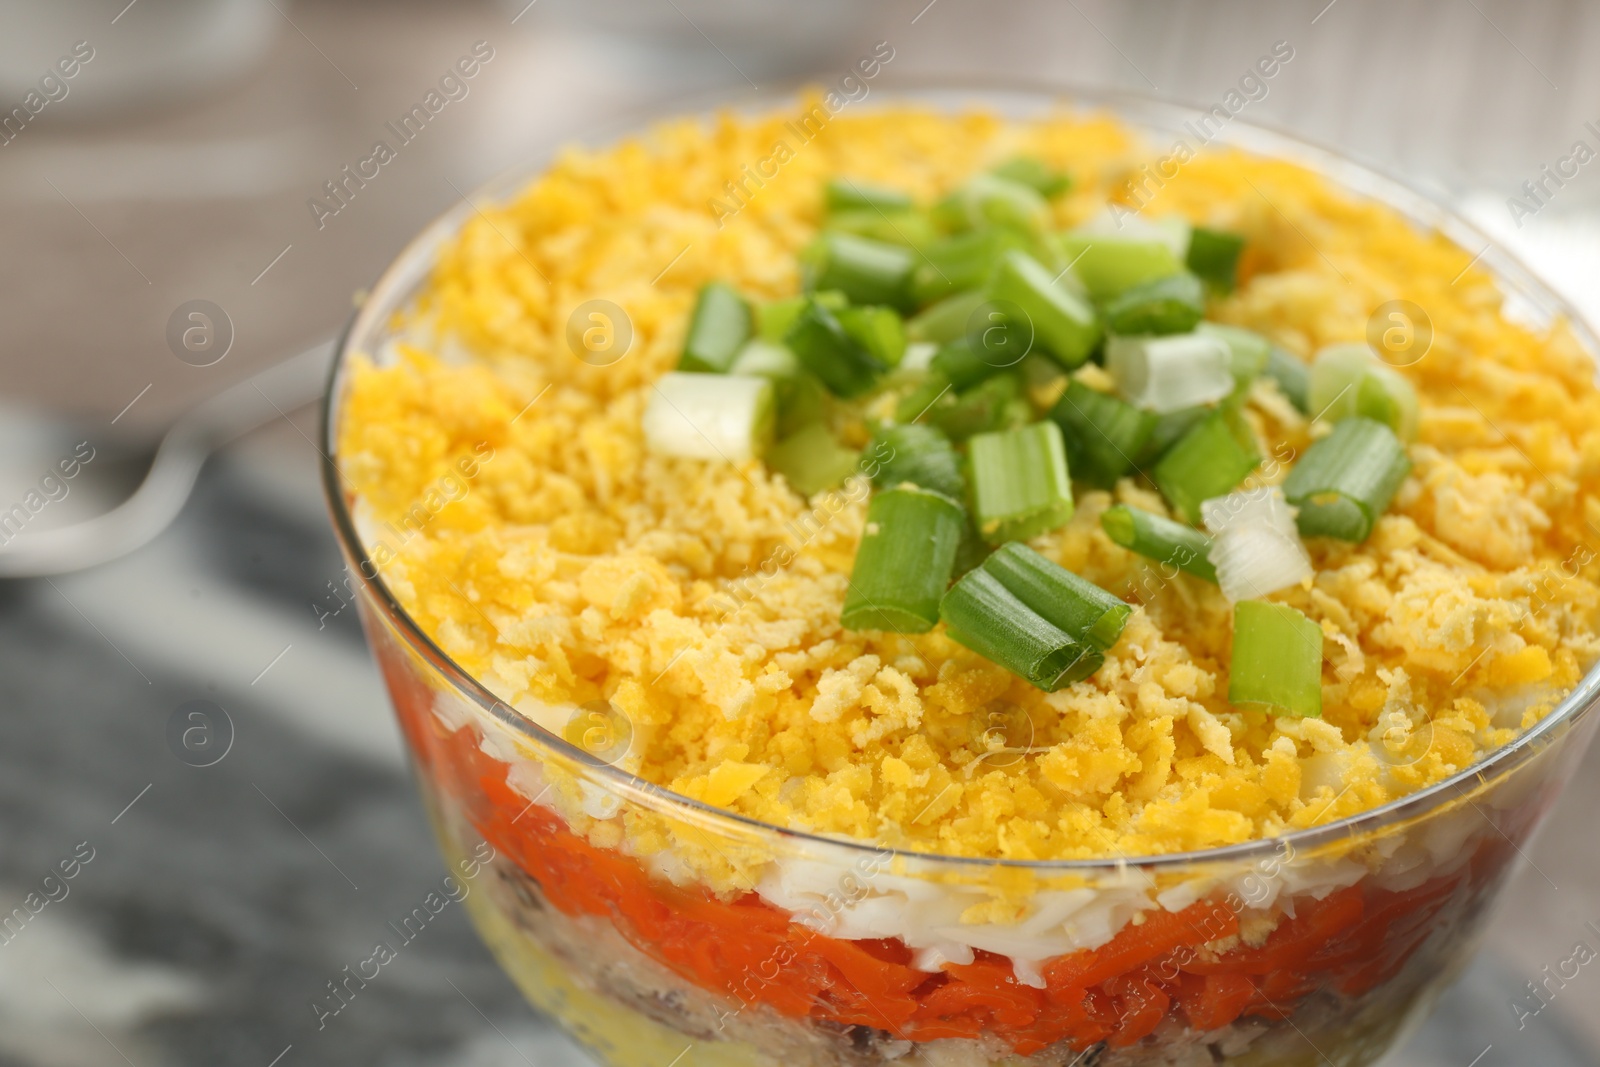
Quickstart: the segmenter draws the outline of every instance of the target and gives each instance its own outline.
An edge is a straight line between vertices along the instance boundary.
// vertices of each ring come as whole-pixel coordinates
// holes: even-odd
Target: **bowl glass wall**
[[[648,1067],[676,1064],[1139,1064],[1370,1064],[1395,1044],[1471,957],[1491,906],[1525,845],[1577,763],[1597,723],[1594,672],[1533,731],[1452,780],[1349,820],[1282,839],[1187,855],[1099,862],[984,862],[888,851],[786,831],[721,812],[636,779],[611,765],[628,742],[626,725],[602,708],[574,708],[564,738],[545,732],[466,676],[407,616],[364,555],[333,453],[349,355],[380,352],[394,315],[426,281],[435,251],[473,210],[465,205],[430,226],[375,286],[343,341],[329,390],[324,446],[330,504],[350,567],[362,575],[359,604],[448,863],[474,885],[467,902],[481,933],[523,991],[608,1064]],[[949,85],[880,95],[955,110],[979,105],[1022,118],[1073,103],[1114,112],[1157,146],[1171,143],[1192,111],[1137,95]],[[1261,154],[1295,160],[1452,238],[1471,254],[1490,242],[1434,201],[1323,149],[1235,120],[1217,139]],[[961,928],[973,951],[942,970],[896,917],[918,916],[921,928],[961,927],[960,913],[1000,888],[1025,904],[1016,922]],[[1514,313],[1538,324],[1572,316],[1558,299],[1504,252],[1491,247],[1478,261],[1497,276]],[[634,857],[606,845],[647,824],[722,872],[720,893],[704,888],[663,856]],[[538,171],[527,167],[492,184],[482,196],[507,197]],[[1065,938],[1099,946],[1089,953],[1053,951]],[[1580,322],[1573,326],[1592,353],[1600,349]]]

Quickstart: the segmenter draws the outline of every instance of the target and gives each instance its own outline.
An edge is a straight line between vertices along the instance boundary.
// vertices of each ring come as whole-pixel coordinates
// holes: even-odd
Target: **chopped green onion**
[[[758,377],[767,377],[775,380],[794,378],[804,372],[797,357],[786,346],[758,339],[746,342],[735,356],[729,369],[729,373]]]
[[[857,396],[871,389],[878,376],[887,366],[846,331],[836,315],[815,301],[806,305],[786,335],[784,344],[796,354],[802,365],[812,372],[835,394],[847,398]]]
[[[1189,429],[1161,458],[1151,472],[1151,477],[1173,508],[1192,523],[1201,520],[1201,501],[1227,494],[1259,464],[1260,456],[1252,431],[1237,411],[1225,405],[1211,412]]]
[[[907,336],[914,340],[944,343],[964,336],[971,316],[988,298],[982,291],[972,291],[949,296],[919,313],[907,322]]]
[[[1166,564],[1215,584],[1217,580],[1216,572],[1208,557],[1212,544],[1211,539],[1199,530],[1141,509],[1119,504],[1108,509],[1101,516],[1102,527],[1113,542],[1142,556]]]
[[[925,212],[907,210],[886,212],[869,209],[858,209],[829,215],[826,225],[827,230],[848,233],[889,244],[915,249],[921,249],[937,241],[941,235]]]
[[[956,390],[963,390],[999,372],[1003,368],[989,363],[977,353],[964,337],[941,346],[932,361],[931,367],[945,376]]]
[[[959,292],[982,287],[1002,255],[1007,251],[1024,247],[1025,241],[1016,232],[1006,229],[987,229],[948,236],[924,248],[911,276],[911,293],[916,304],[925,305]]]
[[[897,366],[904,354],[907,342],[903,319],[894,309],[882,306],[846,307],[835,314],[847,333],[863,345],[866,350],[880,362],[890,367]]]
[[[1238,262],[1245,243],[1243,237],[1233,233],[1196,226],[1191,229],[1189,244],[1185,258],[1188,269],[1220,293],[1229,293],[1236,287]]]
[[[897,369],[903,373],[923,374],[929,370],[940,346],[931,342],[919,341],[909,341]]]
[[[927,411],[927,419],[956,441],[966,440],[975,434],[1018,428],[1032,421],[1034,416],[1033,409],[1024,396],[1020,376],[1014,373],[999,373],[960,393],[947,393]]]
[[[899,423],[915,423],[922,419],[937,404],[945,402],[945,397],[952,395],[953,389],[948,379],[940,372],[931,368],[897,402],[893,420]]]
[[[935,222],[952,231],[987,228],[993,226],[1008,227],[1031,233],[1042,231],[1049,219],[1049,205],[1041,194],[1028,185],[992,174],[977,174],[934,206],[932,213]]]
[[[956,578],[964,575],[974,568],[980,566],[992,551],[992,547],[979,535],[969,515],[963,531],[962,539],[958,548],[953,573]]]
[[[1115,381],[1120,394],[1131,404],[1162,415],[1223,399],[1235,389],[1235,381],[1230,370],[1231,357],[1228,345],[1216,337],[1192,333],[1162,337],[1134,337],[1112,336],[1105,346],[1105,368]]]
[[[1264,374],[1275,382],[1279,390],[1292,405],[1303,413],[1310,413],[1310,370],[1302,360],[1280,347],[1272,344]]]
[[[1142,453],[1158,417],[1134,407],[1109,394],[1093,389],[1073,378],[1050,413],[1063,430],[1070,468],[1074,476],[1102,488],[1109,488],[1135,467],[1135,459]]]
[[[1356,414],[1387,424],[1402,440],[1415,440],[1419,419],[1419,402],[1414,388],[1407,379],[1391,367],[1379,365],[1373,367],[1361,381],[1356,400]]]
[[[824,232],[802,254],[808,291],[837,290],[845,294],[851,303],[865,305],[882,304],[904,309],[908,307],[909,283],[916,255],[907,248],[840,232]]]
[[[814,301],[829,310],[836,312],[849,306],[849,302],[842,292],[824,291],[774,301],[758,306],[755,313],[758,335],[761,340],[775,344],[781,344],[789,330],[810,301]]]
[[[1011,323],[1015,328],[1032,333],[1034,346],[1046,352],[1065,368],[1071,369],[1083,363],[1100,340],[1101,328],[1092,307],[1071,288],[1071,283],[1053,273],[1030,255],[1013,249],[1002,257],[988,286],[988,295],[1006,316],[1016,315],[1021,320]]]
[[[655,453],[670,456],[736,462],[760,456],[772,439],[774,419],[774,391],[771,382],[762,378],[690,372],[669,372],[656,382],[643,414],[642,426],[647,446]]]
[[[727,371],[740,348],[750,336],[752,321],[749,305],[735,289],[721,282],[710,282],[701,287],[691,316],[684,347],[678,366],[683,371],[719,373]]]
[[[1233,704],[1262,705],[1266,711],[1306,717],[1319,717],[1322,709],[1321,681],[1323,632],[1316,623],[1291,606],[1256,600],[1243,600],[1234,605],[1234,628],[1228,699]]]
[[[1061,430],[1054,422],[1042,421],[1013,430],[976,434],[969,442],[969,461],[974,516],[981,535],[992,544],[1029,538],[1067,523],[1073,509],[1070,480]]]
[[[784,475],[791,486],[806,498],[839,484],[859,467],[861,453],[841,445],[822,422],[813,422],[772,446],[765,456],[766,466]]]
[[[1232,325],[1204,322],[1197,327],[1196,332],[1222,341],[1228,346],[1230,357],[1230,370],[1237,384],[1241,386],[1246,385],[1264,371],[1268,364],[1272,347],[1268,339],[1253,331]]]
[[[1157,416],[1149,438],[1143,450],[1136,458],[1136,467],[1145,469],[1158,460],[1174,444],[1199,422],[1214,410],[1211,406],[1197,406]]]
[[[1132,611],[1131,606],[1095,584],[1064,568],[1022,543],[1010,542],[1000,547],[983,562],[982,567],[996,577],[1004,587],[1034,612],[1074,638],[1102,651],[1108,650],[1116,643]]]
[[[1298,534],[1293,514],[1279,487],[1263,486],[1206,500],[1201,507],[1202,516],[1214,542],[1208,557],[1216,571],[1218,584],[1225,597],[1231,601],[1260,598],[1278,590],[1299,584],[1313,574],[1312,564]]]
[[[966,499],[966,489],[960,461],[949,440],[938,430],[930,426],[914,423],[882,425],[874,435],[868,453],[877,465],[872,481],[880,488],[889,488],[908,483],[941,493],[958,501]]]
[[[880,491],[871,501],[840,619],[846,629],[894,630],[901,633],[926,632],[938,623],[940,603],[948,585],[966,518],[963,507],[939,493],[909,486]]]
[[[814,374],[803,372],[793,379],[773,379],[776,391],[777,411],[776,435],[780,438],[789,437],[805,426],[823,419],[829,411],[830,399],[827,389]]]
[[[952,639],[1049,693],[1090,675],[1103,664],[1103,654],[1086,644],[1078,641],[1031,610],[995,577],[981,566],[968,571],[945,595],[938,611]]]
[[[826,211],[830,214],[847,211],[864,210],[880,211],[888,213],[909,210],[913,205],[912,197],[902,190],[847,178],[842,177],[829,180],[824,187],[824,202]]]
[[[1304,536],[1328,536],[1358,543],[1365,540],[1412,467],[1404,448],[1391,429],[1382,423],[1359,416],[1340,420],[1331,434],[1313,443],[1295,465],[1282,486],[1288,502],[1298,507],[1297,525]]]
[[[1006,161],[991,169],[992,174],[1030,187],[1046,198],[1051,198],[1069,190],[1074,182],[1067,173],[1054,169],[1036,158],[1027,156],[1018,156]]]
[[[767,378],[774,384],[777,413],[776,434],[781,439],[790,436],[800,428],[822,418],[826,404],[826,393],[820,382],[803,368],[795,354],[783,345],[755,339],[746,343],[735,358],[729,374]]]
[[[1329,345],[1318,352],[1311,367],[1309,397],[1311,410],[1316,418],[1335,422],[1353,415],[1364,416],[1388,424],[1402,440],[1414,440],[1418,419],[1418,402],[1415,390],[1409,381],[1393,369],[1381,363],[1365,343]]]
[[[1107,329],[1114,333],[1132,335],[1158,335],[1187,333],[1200,323],[1204,313],[1205,295],[1201,281],[1193,274],[1181,272],[1134,285],[1108,302],[1103,309]]]
[[[1166,245],[1179,262],[1186,257],[1190,240],[1191,226],[1182,216],[1173,215],[1151,219],[1121,204],[1108,204],[1103,210],[1070,232],[1075,235],[1108,237],[1119,240],[1160,243]]]
[[[1087,232],[1081,229],[1063,234],[1060,242],[1063,253],[1072,265],[1072,271],[1084,284],[1092,298],[1100,302],[1108,301],[1136,285],[1181,272],[1183,266],[1170,241],[1152,237],[1130,237],[1112,233]]]

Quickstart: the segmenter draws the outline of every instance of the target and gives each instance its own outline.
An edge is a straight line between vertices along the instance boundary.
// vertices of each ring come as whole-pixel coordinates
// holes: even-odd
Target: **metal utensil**
[[[0,577],[35,577],[76,571],[121,557],[153,539],[177,517],[189,496],[207,457],[222,445],[317,398],[324,384],[335,344],[331,338],[220,393],[195,407],[170,427],[156,447],[148,471],[132,495],[110,510],[70,525],[35,531],[23,529],[0,545]]]

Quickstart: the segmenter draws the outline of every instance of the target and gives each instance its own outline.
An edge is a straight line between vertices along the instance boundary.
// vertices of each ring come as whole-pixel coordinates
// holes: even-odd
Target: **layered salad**
[[[1554,782],[1483,780],[1358,834],[1304,836],[1448,781],[1540,723],[1595,661],[1600,411],[1592,360],[1564,325],[1522,321],[1469,251],[1292,163],[1223,150],[1187,155],[1152,183],[1153,148],[1112,118],[1066,111],[1029,121],[901,107],[833,116],[819,106],[803,113],[685,120],[599,151],[570,151],[511,200],[469,214],[382,345],[350,357],[336,457],[370,567],[421,632],[497,701],[491,716],[373,630],[446,841],[494,848],[481,923],[530,994],[618,1063],[936,1064],[1369,1063],[1453,966]]]

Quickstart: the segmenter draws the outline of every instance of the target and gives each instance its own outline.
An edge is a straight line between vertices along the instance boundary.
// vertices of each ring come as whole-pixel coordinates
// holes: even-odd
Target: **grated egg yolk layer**
[[[675,122],[602,151],[570,151],[510,202],[471,216],[440,254],[430,282],[398,326],[407,340],[390,357],[353,364],[337,448],[376,563],[408,613],[463,667],[515,708],[611,701],[634,735],[623,767],[675,791],[773,824],[957,856],[1038,859],[1149,855],[1239,843],[1348,816],[1443,779],[1507,742],[1547,713],[1595,658],[1600,412],[1592,363],[1563,324],[1531,329],[1507,317],[1498,288],[1463,249],[1292,164],[1223,151],[1200,154],[1147,200],[1146,217],[1174,213],[1248,237],[1240,290],[1213,306],[1212,317],[1257,329],[1305,358],[1326,343],[1363,340],[1373,308],[1399,298],[1424,307],[1435,331],[1428,354],[1403,370],[1422,397],[1413,473],[1364,545],[1312,540],[1315,580],[1275,596],[1316,620],[1326,635],[1321,719],[1274,717],[1229,706],[1230,607],[1214,585],[1162,573],[1106,539],[1097,519],[1116,501],[1167,513],[1159,495],[1133,481],[1081,495],[1070,525],[1031,542],[1040,552],[1139,605],[1102,669],[1087,680],[1046,695],[943,636],[845,632],[838,621],[866,504],[860,486],[804,499],[761,465],[655,457],[644,449],[639,420],[653,381],[675,365],[698,286],[723,279],[758,300],[797,292],[797,255],[818,229],[822,182],[838,174],[906,189],[926,203],[982,168],[1023,152],[1071,172],[1077,185],[1053,206],[1062,227],[1095,215],[1155,153],[1110,118],[1065,113],[1030,122],[897,108],[837,115],[807,141],[794,135],[795,114]],[[1307,420],[1262,381],[1247,409],[1269,456],[1252,481],[1277,482],[1313,436]],[[597,297],[623,308],[633,336],[624,356],[604,367],[578,359],[567,333],[574,308]],[[668,847],[671,830],[642,819],[629,824],[640,852]]]

